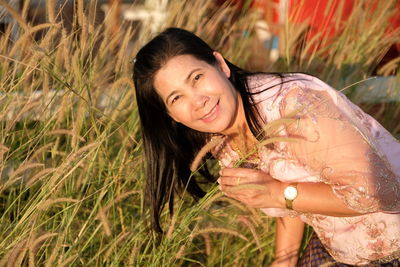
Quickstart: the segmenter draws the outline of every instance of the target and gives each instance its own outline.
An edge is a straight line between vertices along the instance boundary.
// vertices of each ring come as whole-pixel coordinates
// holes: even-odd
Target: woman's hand
[[[279,201],[278,197],[281,196],[280,191],[280,186],[281,182],[273,178],[267,173],[257,169],[241,168],[223,168],[220,172],[219,182],[222,190],[226,195],[242,202],[249,206],[257,208],[268,208],[279,207]]]

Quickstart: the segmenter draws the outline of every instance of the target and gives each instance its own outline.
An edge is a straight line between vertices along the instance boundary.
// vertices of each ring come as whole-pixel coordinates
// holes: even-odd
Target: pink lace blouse
[[[258,167],[276,179],[287,182],[322,182],[330,185],[337,196],[350,208],[364,214],[356,217],[335,217],[289,211],[285,209],[265,208],[261,210],[271,216],[298,216],[306,223],[311,225],[330,254],[339,262],[356,265],[367,264],[374,261],[387,261],[400,257],[400,143],[374,119],[348,100],[345,96],[317,78],[303,74],[291,74],[285,78],[282,86],[273,86],[280,82],[280,78],[267,75],[259,75],[251,78],[249,84],[252,92],[262,92],[253,96],[264,120],[267,124],[276,121],[274,134],[283,137],[296,137],[294,142],[276,142],[274,148],[260,147],[257,152],[260,159]],[[240,156],[224,141],[214,152],[222,167],[234,167]],[[282,118],[293,118],[286,121]]]

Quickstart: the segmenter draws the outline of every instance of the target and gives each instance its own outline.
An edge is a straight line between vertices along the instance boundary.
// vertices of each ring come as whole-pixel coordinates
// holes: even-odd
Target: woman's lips
[[[219,103],[219,99],[217,103],[210,111],[210,112],[201,118],[202,121],[208,123],[214,120],[218,115],[218,113],[220,108]]]

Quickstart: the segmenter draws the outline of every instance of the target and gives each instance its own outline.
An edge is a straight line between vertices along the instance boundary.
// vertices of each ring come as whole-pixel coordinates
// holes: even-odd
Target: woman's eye
[[[203,74],[198,74],[194,77],[194,81],[198,81],[202,75]]]
[[[179,100],[180,96],[178,95],[172,98],[174,99],[171,100],[171,104],[172,104],[178,100]]]

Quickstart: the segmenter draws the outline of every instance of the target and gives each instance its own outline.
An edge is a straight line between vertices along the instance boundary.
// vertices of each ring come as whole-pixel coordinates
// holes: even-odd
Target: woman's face
[[[217,62],[215,66],[197,59],[190,55],[181,55],[172,58],[155,74],[154,85],[166,106],[170,116],[176,121],[183,124],[188,127],[198,131],[212,133],[221,133],[227,135],[237,131],[239,125],[244,122],[244,115],[240,96],[228,79],[230,76],[230,69],[226,64],[221,54],[214,52]]]

